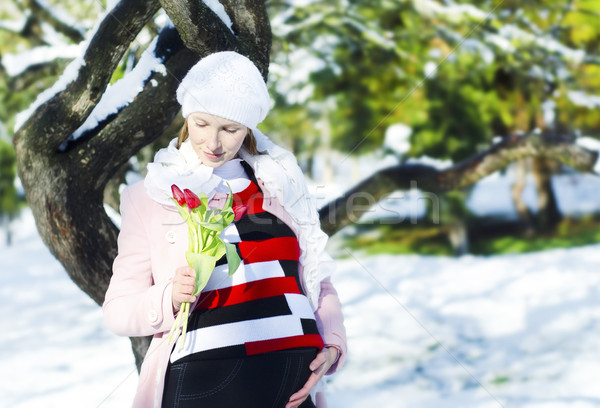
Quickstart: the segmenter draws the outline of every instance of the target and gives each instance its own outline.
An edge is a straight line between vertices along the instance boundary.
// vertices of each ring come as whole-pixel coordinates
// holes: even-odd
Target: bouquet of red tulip
[[[179,213],[188,226],[189,242],[189,248],[185,255],[188,263],[196,272],[194,291],[192,295],[197,296],[206,285],[218,260],[224,255],[226,255],[230,277],[237,269],[241,261],[237,253],[235,245],[223,241],[218,235],[232,222],[241,218],[247,209],[247,205],[242,205],[232,208],[232,196],[231,189],[223,208],[209,210],[207,196],[203,193],[198,196],[188,189],[181,190],[177,185],[172,185],[173,200]],[[174,334],[176,339],[181,325],[182,340],[179,346],[183,349],[190,310],[190,302],[183,302],[169,335],[169,342]]]

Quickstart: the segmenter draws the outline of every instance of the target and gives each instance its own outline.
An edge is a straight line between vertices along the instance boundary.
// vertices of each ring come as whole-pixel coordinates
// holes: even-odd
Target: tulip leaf
[[[224,246],[225,248],[228,266],[228,273],[230,277],[235,273],[239,266],[241,262],[240,258],[237,252],[236,246],[230,243],[224,242]]]
[[[223,227],[222,223],[210,222],[199,222],[198,224],[202,227],[210,230],[220,232],[224,230],[224,225]]]
[[[196,273],[195,287],[193,295],[196,295],[202,291],[206,285],[213,271],[218,258],[217,257],[199,253],[201,254],[188,251],[186,254],[186,259],[189,265],[193,267]]]

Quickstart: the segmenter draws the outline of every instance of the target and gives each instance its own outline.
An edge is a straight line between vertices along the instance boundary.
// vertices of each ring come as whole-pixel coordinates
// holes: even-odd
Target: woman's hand
[[[296,408],[302,404],[308,397],[312,389],[334,363],[338,356],[338,350],[334,347],[325,347],[310,364],[310,368],[313,372],[310,376],[305,385],[297,392],[292,395],[284,408]]]
[[[174,313],[179,312],[182,302],[188,302],[192,303],[196,301],[196,296],[192,296],[195,284],[195,270],[189,266],[184,266],[177,268],[173,279],[172,294],[172,304]]]

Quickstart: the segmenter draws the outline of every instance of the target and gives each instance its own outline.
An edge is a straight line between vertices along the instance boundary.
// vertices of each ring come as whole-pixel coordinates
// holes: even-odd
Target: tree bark
[[[177,29],[186,47],[203,57],[212,52],[230,50],[235,51],[246,56],[254,62],[266,81],[267,77],[270,58],[271,36],[270,25],[264,2],[257,0],[227,0],[222,2],[226,11],[232,22],[232,32],[216,14],[203,2],[192,2],[184,0],[160,0],[161,4]]]

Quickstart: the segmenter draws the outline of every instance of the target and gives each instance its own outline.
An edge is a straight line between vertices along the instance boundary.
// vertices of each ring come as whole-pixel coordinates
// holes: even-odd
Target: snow
[[[596,385],[600,371],[600,343],[596,340],[600,325],[600,245],[548,251],[523,255],[443,257],[386,255],[369,257],[343,249],[334,236],[331,245],[337,247],[338,269],[333,279],[342,302],[348,336],[349,352],[344,368],[337,374],[328,378],[328,400],[331,408],[411,406],[417,408],[488,408],[505,407],[538,408],[571,407],[592,408],[600,405],[600,388]],[[105,328],[100,308],[76,287],[42,243],[29,210],[25,210],[12,226],[14,245],[8,248],[0,239],[0,319],[7,331],[0,341],[0,406],[21,407],[58,407],[69,406],[120,407],[129,406],[135,391],[137,376],[128,339],[115,336]],[[600,202],[589,179],[581,179],[577,190],[570,191],[572,202],[589,201]],[[502,176],[495,175],[487,184],[502,184]],[[487,191],[487,195],[498,201],[500,197]]]
[[[270,63],[269,74],[272,78],[276,78],[273,82],[277,88],[277,92],[281,95],[285,95],[287,101],[291,104],[300,104],[304,103],[313,95],[314,89],[314,85],[310,80],[311,73],[319,71],[325,67],[324,61],[316,57],[307,49],[301,48],[289,51],[286,55],[284,61],[275,60]],[[300,86],[297,84],[305,84]]]
[[[25,13],[20,21],[14,20],[0,20],[0,29],[1,29],[17,33],[22,31],[27,21],[28,14],[30,14],[29,10],[28,13]]]
[[[113,0],[112,4],[108,4],[105,10],[97,19],[93,28],[86,33],[86,39],[78,45],[79,49],[78,56],[67,67],[63,73],[53,86],[40,93],[32,104],[28,108],[16,115],[14,129],[14,133],[18,130],[36,110],[39,107],[58,93],[66,89],[67,85],[74,81],[77,77],[80,67],[85,66],[84,55],[90,40],[92,39],[103,21],[105,16],[112,12],[117,3]]]
[[[100,122],[110,115],[116,113],[123,107],[132,102],[139,93],[143,91],[144,85],[147,80],[153,72],[159,72],[166,76],[166,69],[162,63],[161,59],[155,56],[154,50],[158,39],[156,37],[144,52],[134,69],[126,73],[123,78],[111,85],[109,84],[101,99],[90,114],[86,120],[72,135],[72,139],[76,139],[82,135],[85,131],[95,128]]]
[[[585,136],[584,137],[580,137],[576,139],[576,143],[581,146],[589,150],[594,151],[598,154],[594,167],[594,171],[600,174],[600,141],[597,139]]]
[[[600,108],[600,95],[591,95],[583,91],[577,90],[579,91],[569,91],[568,96],[571,102],[578,106],[582,106],[591,109],[595,109]]]
[[[439,65],[434,62],[430,61],[425,64],[424,69],[424,74],[427,79],[429,79],[435,77]]]
[[[40,64],[50,62],[58,58],[71,59],[77,58],[81,52],[81,48],[77,45],[64,45],[60,46],[42,46],[33,48],[18,54],[12,54],[8,53],[3,55],[2,63],[8,75],[14,77],[19,75],[32,65]]]
[[[397,154],[401,156],[405,155],[410,149],[410,137],[412,133],[412,129],[411,127],[401,123],[390,125],[386,130],[384,138],[383,147],[389,149],[393,151]]]
[[[524,45],[535,45],[545,50],[550,53],[555,53],[559,55],[567,61],[577,64],[582,64],[586,54],[584,50],[574,49],[566,46],[555,39],[548,35],[538,35],[526,31],[512,24],[505,24],[499,28],[498,36],[491,34],[486,37],[502,48],[508,53],[514,51],[514,46],[508,44],[510,43]],[[499,38],[503,38],[508,42],[503,44],[503,41]]]
[[[450,21],[456,23],[462,22],[466,19],[470,19],[483,21],[488,17],[488,13],[470,4],[457,4],[451,1],[446,1],[444,5],[436,1],[430,0],[418,0],[412,2],[416,10],[422,15],[427,16],[443,15]]]
[[[232,22],[229,16],[226,12],[224,6],[217,0],[203,0],[204,4],[212,10],[229,29],[234,34],[232,27]]]
[[[46,0],[37,0],[38,4],[49,13],[58,21],[67,26],[75,28],[83,33],[85,29],[79,24],[80,23],[65,11],[61,9],[54,5],[49,4]]]

